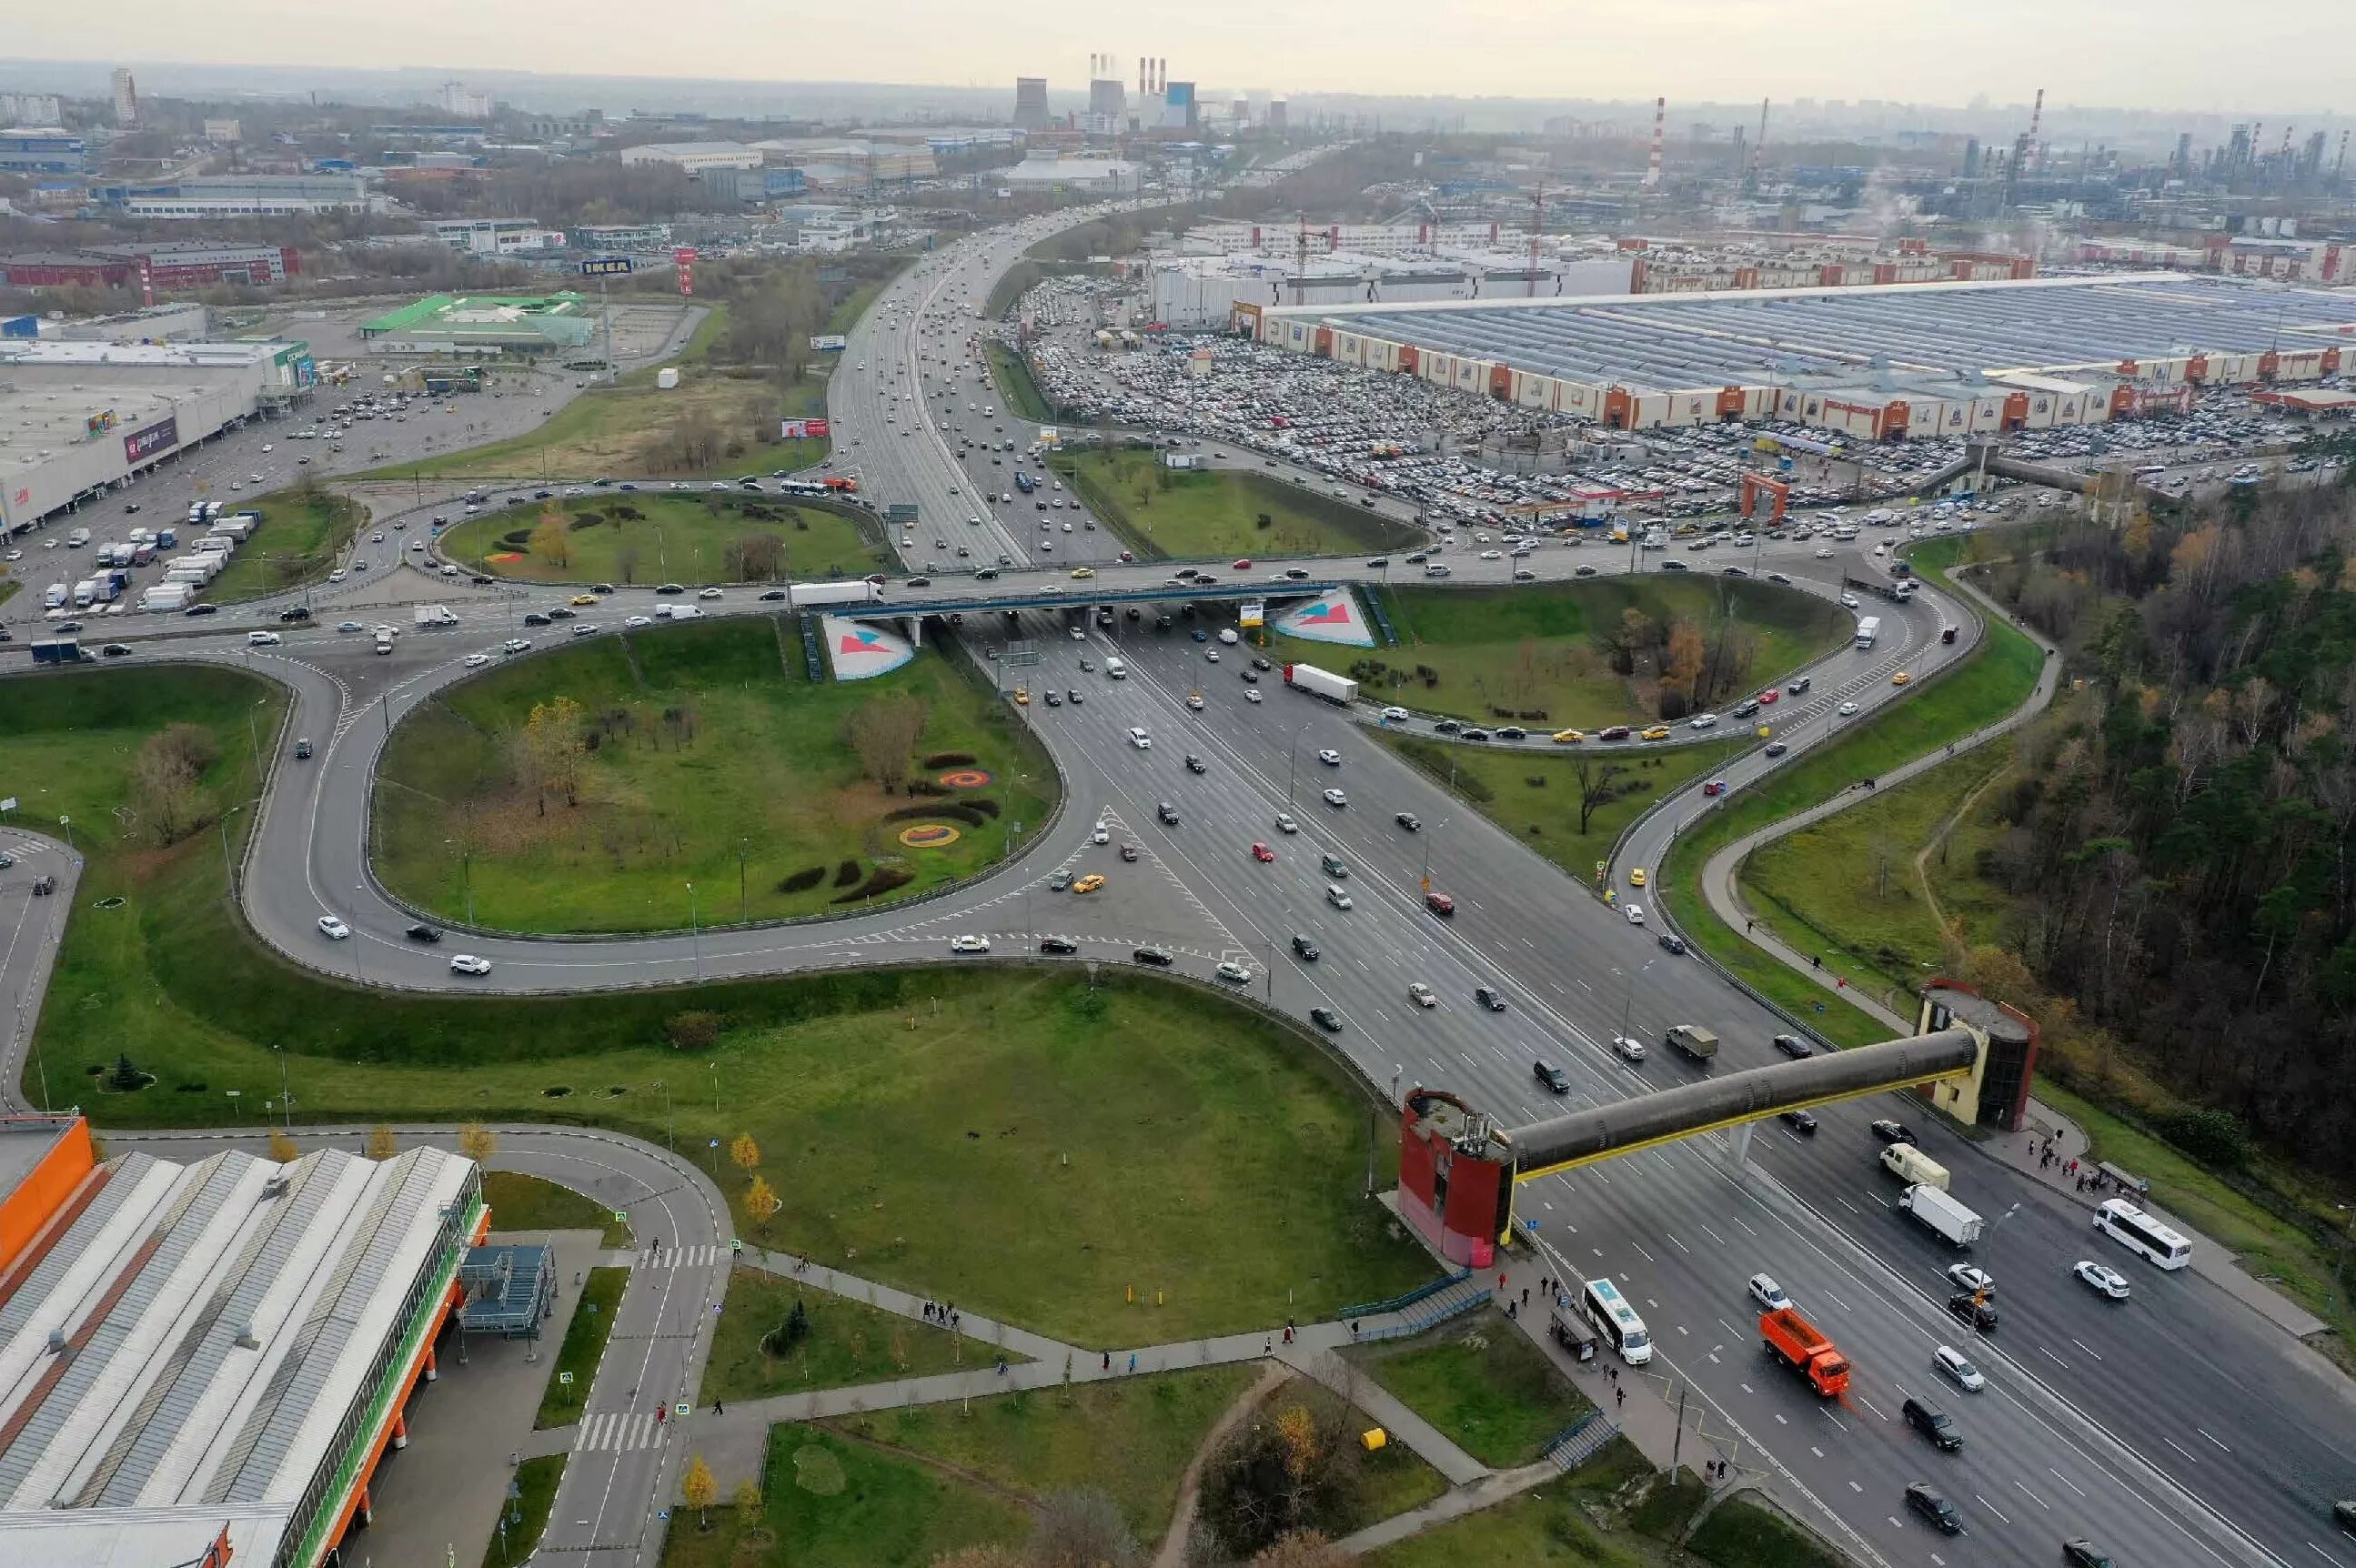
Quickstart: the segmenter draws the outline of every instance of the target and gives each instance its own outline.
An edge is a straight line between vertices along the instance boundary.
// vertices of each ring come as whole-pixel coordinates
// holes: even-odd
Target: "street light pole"
[[[691,937],[695,979],[701,983],[700,945],[694,885],[691,880],[686,883],[691,907]]]
[[[1286,800],[1288,807],[1293,803],[1293,794],[1297,764],[1297,752],[1299,741],[1316,721],[1312,719],[1298,729],[1291,740],[1288,752],[1288,776]]]

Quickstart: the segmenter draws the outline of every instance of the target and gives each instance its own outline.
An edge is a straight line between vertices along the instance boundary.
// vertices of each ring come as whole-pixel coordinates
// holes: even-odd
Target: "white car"
[[[1484,560],[1495,560],[1503,559],[1502,552],[1494,549],[1489,549],[1479,552],[1479,559]]]
[[[348,924],[339,918],[332,915],[322,915],[316,922],[317,929],[329,939],[340,941],[348,939],[352,933]]]
[[[987,954],[990,950],[990,944],[986,937],[975,935],[960,935],[952,938],[949,944],[952,953],[963,955],[973,954]]]
[[[1977,1392],[1985,1387],[1986,1378],[1963,1353],[1949,1346],[1940,1345],[1934,1351],[1934,1367],[1960,1388],[1969,1392]]]
[[[1317,760],[1327,766],[1337,767],[1341,765],[1342,758],[1337,750],[1330,749],[1320,749],[1317,754]]]
[[[1837,709],[1838,715],[1844,717],[1853,716],[1859,710],[1858,704],[1853,700],[1848,700],[1841,703]]]
[[[248,639],[249,645],[260,646],[279,645],[282,641],[280,635],[273,631],[262,630],[249,631]]]
[[[1091,842],[1098,845],[1107,844],[1109,840],[1109,833],[1108,825],[1100,819],[1094,826],[1091,836]]]
[[[1855,610],[1860,607],[1860,601],[1854,594],[1844,592],[1839,597],[1839,602],[1845,608]]]
[[[1820,548],[1814,551],[1814,559],[1820,560],[1830,560],[1836,558],[1836,551],[1828,548]]]
[[[1622,906],[1625,918],[1631,925],[1643,925],[1645,922],[1645,914],[1643,905],[1632,902]]]
[[[453,973],[477,976],[488,974],[492,967],[490,961],[477,955],[467,954],[458,954],[450,958],[449,968]]]
[[[1647,1051],[1643,1041],[1626,1035],[1614,1035],[1611,1041],[1612,1048],[1618,1055],[1630,1062],[1646,1060]]]
[[[272,453],[274,449],[273,443],[263,443],[261,448],[261,451],[265,453]]]
[[[642,614],[633,614],[626,618],[624,624],[628,628],[640,628],[649,626],[654,624],[651,617]]]
[[[371,542],[383,542],[385,538],[383,532],[380,530],[371,534]]]
[[[1393,706],[1385,708],[1382,711],[1381,717],[1385,722],[1403,722],[1408,720],[1410,716],[1408,710],[1400,707]]]
[[[1991,1296],[1995,1293],[1996,1282],[1985,1270],[1969,1264],[1955,1264],[1948,1267],[1945,1274],[1950,1283],[1959,1290],[1978,1293],[1984,1292]]]
[[[532,645],[529,639],[514,638],[503,644],[501,649],[502,653],[511,656],[529,650]]]
[[[1322,792],[1322,798],[1328,805],[1338,809],[1346,807],[1348,803],[1345,792],[1337,788],[1328,788]]]
[[[1751,1276],[1748,1284],[1749,1295],[1766,1311],[1787,1310],[1793,1305],[1788,1296],[1775,1280],[1767,1274],[1760,1273]]]
[[[1297,834],[1299,830],[1298,823],[1288,812],[1280,811],[1275,815],[1274,823],[1280,832],[1289,835]]]
[[[1256,706],[1263,702],[1263,694],[1258,687],[1248,688],[1245,694],[1246,701]]]
[[[1253,977],[1250,969],[1240,963],[1231,960],[1222,962],[1216,966],[1215,973],[1218,978],[1237,984],[1248,984]]]
[[[1705,731],[1715,727],[1719,722],[1719,716],[1714,713],[1704,712],[1692,719],[1689,722],[1689,727],[1696,731]]]
[[[718,586],[710,586],[700,591],[697,596],[700,600],[715,601],[723,598],[723,591]]]
[[[2073,1275],[2091,1288],[2113,1300],[2127,1300],[2131,1288],[2126,1279],[2116,1271],[2102,1264],[2089,1260],[2080,1260],[2072,1268]]]
[[[1426,1008],[1436,1008],[1438,1000],[1436,993],[1426,984],[1419,981],[1410,984],[1408,989],[1408,996],[1419,1007]]]

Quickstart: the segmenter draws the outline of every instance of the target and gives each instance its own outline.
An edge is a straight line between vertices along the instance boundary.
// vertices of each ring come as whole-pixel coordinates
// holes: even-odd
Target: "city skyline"
[[[1389,96],[1717,101],[1872,99],[1932,106],[2025,102],[2043,85],[2051,106],[2229,113],[2260,104],[2312,115],[2345,94],[2338,51],[2313,48],[2343,16],[2328,0],[2288,0],[2214,28],[2215,12],[2174,0],[2138,11],[2132,32],[2094,0],[2002,0],[1965,18],[1930,10],[1871,8],[1849,0],[1810,13],[1806,27],[1747,0],[1698,0],[1640,14],[1582,18],[1571,35],[1535,10],[1484,4],[1431,37],[1418,9],[1312,0],[1285,16],[1290,37],[1319,40],[1315,50],[1271,59],[1262,36],[1263,13],[1220,0],[1164,19],[1111,18],[1061,0],[1025,13],[1019,29],[923,0],[886,0],[856,12],[798,15],[789,28],[747,0],[714,0],[691,31],[645,33],[619,0],[588,0],[569,11],[566,31],[520,27],[521,11],[505,3],[420,0],[395,12],[356,8],[329,29],[294,27],[270,0],[227,0],[198,14],[152,0],[127,0],[104,14],[45,12],[21,19],[12,31],[11,54],[28,62],[112,61],[134,38],[139,63],[334,69],[444,69],[738,81],[874,83],[1011,91],[1015,76],[1044,76],[1059,93],[1083,82],[1091,52],[1166,59],[1172,77],[1226,92],[1262,82],[1279,92]],[[2201,39],[2158,59],[2151,39]]]

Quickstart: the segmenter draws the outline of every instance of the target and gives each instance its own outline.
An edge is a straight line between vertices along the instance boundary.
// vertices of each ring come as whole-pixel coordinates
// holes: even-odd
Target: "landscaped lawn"
[[[771,1427],[761,1482],[761,1507],[756,1525],[741,1520],[726,1495],[708,1512],[711,1529],[699,1528],[697,1511],[675,1497],[663,1500],[672,1510],[660,1563],[666,1568],[928,1568],[941,1554],[969,1544],[1021,1542],[1031,1531],[1029,1511],[1013,1499],[992,1494],[920,1463],[813,1426],[782,1424]]]
[[[1483,722],[1519,721],[1529,727],[1594,729],[1619,722],[1641,727],[1658,720],[1657,669],[1644,657],[1630,676],[1616,673],[1597,635],[1618,629],[1632,608],[1657,627],[1690,620],[1712,644],[1723,644],[1718,699],[1730,704],[1848,641],[1854,625],[1846,612],[1822,600],[1761,581],[1655,573],[1506,588],[1396,588],[1376,591],[1400,645],[1357,653],[1275,637],[1282,659],[1301,659],[1357,675],[1365,698]],[[1718,637],[1730,616],[1734,636]]]
[[[614,1221],[611,1211],[585,1196],[541,1178],[513,1171],[486,1170],[482,1176],[483,1198],[491,1211],[492,1228],[499,1233],[584,1229],[600,1232],[602,1246],[611,1249],[630,1247],[633,1242],[626,1226]]]
[[[230,669],[164,667],[0,683],[0,794],[18,794],[27,817],[70,815],[88,865],[24,1076],[24,1093],[39,1104],[80,1102],[99,1126],[256,1125],[284,1070],[305,1118],[332,1124],[478,1119],[602,1124],[691,1150],[751,1132],[784,1208],[765,1231],[739,1214],[740,1235],[1084,1344],[1143,1344],[1315,1317],[1429,1280],[1432,1265],[1362,1191],[1367,1151],[1366,1088],[1298,1033],[1197,992],[1126,972],[932,965],[562,997],[434,997],[364,990],[292,967],[253,939],[230,908],[220,835],[209,822],[166,849],[145,845],[115,812],[144,738],[173,719],[206,726],[222,747],[198,803],[209,813],[252,797],[252,740],[269,745],[280,718],[274,688]],[[128,1094],[103,1086],[120,1053],[156,1082]],[[1396,1140],[1376,1135],[1376,1183],[1389,1181]],[[233,856],[248,816],[241,810],[226,826]],[[732,1168],[723,1183],[740,1206],[746,1181]]]
[[[1018,417],[1035,423],[1053,422],[1056,417],[1055,410],[1047,400],[1023,357],[994,340],[985,346],[985,353],[1005,409]]]
[[[654,367],[628,373],[616,386],[586,388],[532,432],[448,454],[374,469],[359,477],[370,479],[448,478],[510,481],[568,480],[608,475],[618,477],[729,477],[809,467],[826,457],[829,443],[822,439],[778,440],[779,420],[824,414],[825,383],[819,376],[787,386],[760,374],[734,372],[707,363],[684,365],[679,387],[659,389]],[[680,440],[682,432],[708,432],[709,444]]]
[[[1348,553],[1408,548],[1422,538],[1420,530],[1248,470],[1228,468],[1186,471],[1165,470],[1151,451],[1073,452],[1051,458],[1050,465],[1142,558],[1187,559]],[[1271,519],[1269,527],[1258,526],[1261,515]]]
[[[705,584],[745,581],[749,573],[727,553],[751,537],[775,539],[779,553],[777,577],[803,581],[866,574],[884,562],[879,528],[862,516],[812,503],[744,494],[606,490],[476,516],[444,531],[439,542],[446,556],[490,574],[534,581]],[[558,560],[535,549],[533,534],[551,514],[566,523]]]
[[[1690,1539],[1689,1549],[1697,1555],[1723,1568],[1839,1568],[1850,1559],[1830,1550],[1767,1509],[1739,1497],[1728,1499],[1714,1509]]]
[[[1543,752],[1495,750],[1479,745],[1444,742],[1379,730],[1373,732],[1387,745],[1546,858],[1581,880],[1592,880],[1595,861],[1605,859],[1624,827],[1661,798],[1695,777],[1708,773],[1752,741],[1738,738],[1636,753],[1591,752],[1569,746]],[[1599,786],[1609,784],[1615,793],[1591,811],[1582,834],[1579,810],[1582,766]],[[1448,890],[1446,849],[1434,840],[1433,885]],[[1622,771],[1608,780],[1602,771],[1612,766]]]
[[[1336,1521],[1335,1536],[1344,1535],[1427,1503],[1449,1489],[1445,1477],[1397,1438],[1371,1452],[1355,1445],[1355,1438],[1378,1424],[1326,1386],[1303,1377],[1293,1377],[1262,1400],[1257,1416],[1272,1420],[1292,1406],[1304,1407],[1323,1421],[1338,1417],[1340,1429],[1352,1440],[1357,1482],[1346,1517]]]
[[[1502,1313],[1490,1309],[1458,1319],[1430,1335],[1355,1349],[1348,1353],[1372,1379],[1485,1465],[1502,1470],[1530,1462],[1539,1456],[1547,1441],[1592,1407]]]
[[[534,1425],[539,1429],[561,1427],[578,1420],[586,1408],[594,1381],[612,1329],[615,1313],[628,1284],[630,1270],[624,1267],[598,1266],[589,1270],[561,1348],[551,1371]]]
[[[504,1506],[505,1531],[495,1528],[482,1558],[482,1568],[516,1568],[529,1561],[543,1532],[568,1457],[561,1454],[524,1459],[515,1469],[514,1481],[520,1497]]]
[[[988,1364],[998,1351],[918,1321],[833,1294],[808,1289],[758,1267],[734,1268],[702,1381],[701,1401],[745,1399],[958,1371]],[[809,1331],[780,1356],[763,1350],[763,1337],[785,1326],[797,1301],[802,1305]],[[1010,1362],[1029,1359],[1010,1354]]]
[[[867,1439],[934,1457],[1033,1496],[1087,1487],[1110,1495],[1140,1542],[1157,1542],[1170,1522],[1183,1473],[1210,1428],[1253,1381],[1255,1369],[1238,1364],[1004,1394],[969,1403],[891,1409],[841,1419],[829,1424]]]
[[[229,511],[258,511],[263,521],[234,552],[221,573],[201,590],[201,597],[217,603],[230,603],[325,580],[346,550],[358,527],[366,519],[365,507],[348,498],[315,488],[301,487],[272,493],[229,507]],[[183,540],[197,529],[183,526]]]
[[[1596,1528],[1580,1505],[1580,1490],[1568,1479],[1557,1479],[1507,1500],[1378,1549],[1359,1559],[1364,1568],[1465,1568],[1469,1564],[1511,1564],[1515,1568],[1652,1568],[1665,1560],[1651,1543]]]
[[[1043,823],[1058,788],[1055,769],[1033,738],[962,663],[929,651],[888,675],[855,682],[809,682],[798,633],[767,618],[732,619],[599,635],[452,687],[398,724],[383,755],[374,802],[376,869],[388,888],[414,905],[470,925],[531,931],[661,930],[823,913],[913,897],[988,869],[1009,849],[1013,823]],[[937,790],[938,798],[885,793],[864,770],[849,736],[898,704],[921,704],[922,730],[908,755],[908,777]],[[580,706],[584,739],[573,787],[539,788],[519,745],[535,707],[562,695]],[[901,835],[937,821],[959,835],[943,847],[907,848]],[[990,778],[980,787],[934,785],[937,777],[980,771]]]

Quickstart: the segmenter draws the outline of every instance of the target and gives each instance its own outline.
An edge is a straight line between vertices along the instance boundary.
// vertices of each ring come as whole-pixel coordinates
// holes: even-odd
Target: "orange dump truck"
[[[1788,1307],[1767,1312],[1760,1318],[1760,1328],[1768,1352],[1806,1376],[1819,1395],[1831,1398],[1844,1393],[1849,1383],[1849,1365],[1832,1342],[1795,1310]]]

